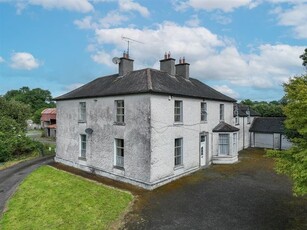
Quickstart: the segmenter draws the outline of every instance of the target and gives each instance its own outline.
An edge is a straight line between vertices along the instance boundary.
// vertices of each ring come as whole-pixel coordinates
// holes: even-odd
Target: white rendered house
[[[195,171],[212,163],[230,164],[238,161],[238,134],[239,128],[232,126],[234,117],[233,110],[235,100],[217,91],[197,80],[189,77],[189,64],[182,60],[175,66],[175,60],[167,55],[160,62],[160,70],[150,69],[133,70],[133,61],[126,55],[120,59],[119,68],[119,73],[99,78],[77,89],[57,98],[57,151],[55,161],[113,179],[127,182],[148,189],[153,189],[177,178]]]

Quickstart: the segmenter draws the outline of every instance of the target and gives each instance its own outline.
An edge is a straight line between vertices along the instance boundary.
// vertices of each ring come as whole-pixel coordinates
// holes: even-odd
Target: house
[[[279,149],[289,149],[292,145],[292,143],[287,139],[285,135],[284,124],[283,125],[285,118],[283,117],[259,117],[254,119],[254,121],[251,126],[249,131],[251,132],[251,146],[254,147],[266,148]]]
[[[45,134],[45,136],[50,137],[56,137],[56,115],[57,113],[56,108],[46,108],[48,109],[44,109],[41,114],[41,126],[44,130]]]
[[[57,98],[57,150],[55,161],[116,180],[130,183],[148,189],[152,189],[214,163],[231,164],[238,161],[238,138],[239,128],[233,126],[233,108],[235,100],[217,91],[196,79],[189,76],[189,64],[182,58],[177,65],[174,59],[167,55],[161,60],[159,70],[149,68],[138,70],[133,69],[133,60],[126,55],[117,60],[118,66],[118,73],[96,79],[83,86]]]
[[[239,129],[238,138],[238,151],[239,151],[246,148],[251,147],[251,134],[249,130],[255,118],[260,116],[260,114],[255,111],[247,105],[235,103],[234,106],[234,120],[233,125],[237,128]]]

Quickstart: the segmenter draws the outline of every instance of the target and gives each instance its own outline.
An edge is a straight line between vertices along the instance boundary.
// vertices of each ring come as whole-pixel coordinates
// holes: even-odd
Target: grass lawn
[[[53,168],[49,166],[42,166],[28,176],[20,186],[15,194],[9,201],[7,210],[0,221],[0,229],[27,229],[107,229],[111,223],[118,219],[122,213],[126,210],[133,197],[130,193],[117,190],[67,173]]]
[[[9,161],[5,162],[0,162],[0,170],[5,169],[21,162],[33,159],[39,157],[39,153],[37,152],[35,153],[34,153],[30,155],[22,155],[15,158]]]

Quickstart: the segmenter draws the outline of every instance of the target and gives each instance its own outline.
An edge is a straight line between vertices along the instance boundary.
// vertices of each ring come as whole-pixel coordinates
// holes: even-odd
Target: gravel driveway
[[[291,185],[290,181],[286,176],[278,175],[273,171],[273,160],[263,156],[264,151],[257,149],[249,149],[241,152],[240,157],[240,162],[233,165],[215,165],[197,172],[153,191],[140,193],[138,198],[132,209],[125,218],[125,223],[123,229],[223,229],[229,230],[234,229],[238,230],[251,229],[307,229],[307,197],[296,198],[292,196]]]

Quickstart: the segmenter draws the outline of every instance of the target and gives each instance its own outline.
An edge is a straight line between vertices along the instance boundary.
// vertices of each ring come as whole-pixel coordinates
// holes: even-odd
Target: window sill
[[[201,124],[207,124],[209,122],[207,121],[200,121]]]
[[[113,168],[118,169],[124,171],[125,171],[124,167],[114,165]]]
[[[184,167],[183,163],[182,165],[178,165],[174,167],[174,170],[177,170],[185,168]]]
[[[182,126],[183,124],[183,122],[174,122],[174,124],[172,125],[177,126]]]
[[[78,157],[78,160],[86,161],[87,160],[86,157]]]
[[[123,126],[127,125],[123,122],[114,122],[113,125]]]
[[[78,123],[86,123],[86,121],[83,121],[79,120]]]

